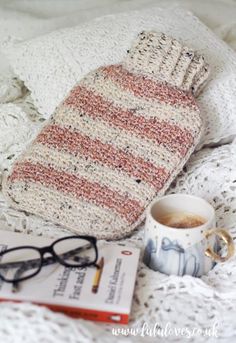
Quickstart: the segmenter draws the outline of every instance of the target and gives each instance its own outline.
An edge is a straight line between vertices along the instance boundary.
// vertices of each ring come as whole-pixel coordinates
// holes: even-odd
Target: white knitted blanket
[[[236,256],[228,262],[218,265],[207,275],[199,279],[188,276],[182,277],[171,276],[169,277],[149,269],[140,262],[134,297],[130,324],[123,333],[114,330],[117,326],[107,325],[72,319],[62,314],[52,312],[43,307],[24,303],[20,304],[0,303],[0,343],[33,343],[37,342],[50,343],[117,342],[161,341],[166,342],[236,342]],[[227,227],[236,239],[236,140],[232,143],[204,149],[194,154],[183,171],[172,185],[168,192],[186,192],[201,196],[208,200],[216,208],[218,226]],[[108,6],[108,1],[104,0],[97,2],[89,0],[76,2],[69,0],[59,0],[57,9],[53,0],[37,1],[23,1],[1,1],[0,14],[0,41],[3,37],[15,40],[20,29],[22,37],[27,38],[63,26],[70,20],[70,24],[75,18],[73,11],[80,10],[81,20],[112,11],[143,6],[144,0],[118,2],[113,0],[113,6]],[[0,158],[0,172],[8,168],[40,126],[42,119],[35,109],[29,94],[21,82],[13,77],[11,73],[0,68]],[[181,3],[191,8],[228,43],[236,50],[236,2],[230,0],[209,2],[205,1],[183,1]],[[68,234],[67,230],[58,230],[57,226],[37,217],[9,209],[0,191],[0,228],[25,232],[37,235],[46,235],[54,238]],[[124,240],[125,244],[142,247],[143,228],[140,228],[131,238]],[[57,16],[55,20],[47,21],[47,25],[39,25],[41,18],[32,18],[23,12],[33,13],[45,17]],[[1,68],[8,65],[0,53]],[[210,337],[204,335],[211,329]],[[16,8],[19,12],[12,12],[12,8]],[[129,327],[130,333],[127,337]],[[90,11],[86,10],[90,6]]]

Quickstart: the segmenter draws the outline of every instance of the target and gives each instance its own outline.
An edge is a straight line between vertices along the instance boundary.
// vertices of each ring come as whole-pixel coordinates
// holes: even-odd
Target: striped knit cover
[[[154,197],[162,195],[186,162],[199,140],[201,132],[202,122],[195,98],[208,78],[209,68],[202,57],[165,34],[153,32],[141,32],[122,63],[99,68],[90,73],[75,86],[65,100],[61,104],[25,153],[20,156],[4,183],[4,192],[13,207],[36,214],[60,224],[79,234],[91,234],[101,238],[117,239],[131,233],[144,218],[145,209]]]

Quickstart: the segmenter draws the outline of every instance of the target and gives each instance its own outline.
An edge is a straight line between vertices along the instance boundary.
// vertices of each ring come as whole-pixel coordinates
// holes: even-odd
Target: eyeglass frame
[[[67,236],[54,241],[49,245],[42,247],[30,246],[30,245],[15,247],[8,249],[4,251],[0,252],[0,259],[5,254],[13,251],[27,249],[31,249],[37,251],[40,255],[40,265],[38,269],[34,273],[30,275],[25,277],[12,280],[8,280],[0,273],[0,279],[8,283],[16,284],[23,281],[27,280],[39,274],[43,267],[57,262],[62,265],[69,268],[83,268],[91,266],[99,267],[96,263],[98,258],[97,240],[95,236],[80,235],[82,236],[76,235],[71,236]],[[53,246],[57,243],[61,241],[69,239],[73,239],[73,238],[86,240],[92,244],[95,252],[95,258],[93,262],[89,262],[82,264],[78,266],[67,263],[59,257],[57,253],[53,250]],[[45,253],[49,253],[52,255],[46,258],[43,257]],[[27,261],[15,262],[16,263],[21,263],[28,262]],[[1,267],[1,259],[0,261],[0,269]],[[68,252],[63,254],[67,254]],[[80,248],[82,247],[77,247]]]

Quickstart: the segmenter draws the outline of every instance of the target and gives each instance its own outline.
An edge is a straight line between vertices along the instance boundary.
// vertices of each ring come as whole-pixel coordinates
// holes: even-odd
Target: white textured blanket
[[[227,262],[216,266],[208,275],[198,279],[190,277],[169,277],[150,270],[140,263],[129,329],[133,328],[137,336],[114,335],[113,326],[72,319],[61,314],[54,313],[44,308],[29,304],[17,304],[1,303],[0,308],[0,343],[28,343],[41,342],[45,343],[124,342],[154,341],[173,342],[216,342],[216,338],[203,335],[205,329],[217,327],[218,342],[236,342],[236,257]],[[104,14],[145,7],[149,4],[159,4],[163,6],[178,3],[190,9],[222,38],[236,50],[236,1],[231,0],[219,1],[192,1],[118,0],[33,0],[0,0],[0,43],[4,45],[8,41],[19,41],[48,32],[60,27],[70,26]],[[236,240],[236,141],[232,143],[204,149],[194,154],[184,170],[171,187],[168,192],[188,192],[206,198],[216,208],[218,225],[229,228]],[[0,52],[0,172],[9,167],[39,127],[42,119],[35,109],[30,96],[22,83],[14,77],[5,58]],[[53,237],[61,236],[69,232],[54,225],[37,217],[10,209],[0,192],[0,219],[1,229],[14,230]],[[124,243],[142,247],[142,228],[134,235]],[[167,329],[162,337],[153,337],[155,324]],[[177,330],[183,328],[187,329],[192,338],[182,337]],[[168,331],[168,326],[173,330]]]

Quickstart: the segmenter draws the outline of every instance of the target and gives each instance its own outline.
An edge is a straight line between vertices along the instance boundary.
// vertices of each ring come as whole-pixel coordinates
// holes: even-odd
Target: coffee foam
[[[198,215],[186,212],[174,212],[161,216],[158,220],[161,224],[174,228],[180,228],[185,229],[192,228],[203,225],[206,221],[204,218]]]

